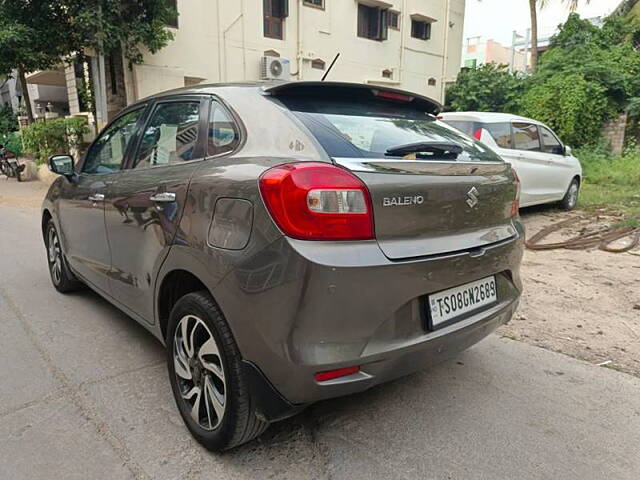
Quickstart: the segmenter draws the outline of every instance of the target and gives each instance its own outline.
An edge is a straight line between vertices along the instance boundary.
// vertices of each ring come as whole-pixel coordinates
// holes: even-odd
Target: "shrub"
[[[602,124],[611,116],[612,112],[605,93],[605,88],[598,83],[587,81],[582,74],[577,73],[571,74],[557,74],[535,82],[523,97],[522,114],[547,124],[554,130],[565,143],[576,146],[594,144],[600,138]]]
[[[474,69],[463,69],[459,74],[455,83],[449,86],[446,93],[446,110],[461,111],[479,111],[516,113],[518,109],[518,100],[524,88],[524,81],[508,71],[508,66],[489,63]]]
[[[19,132],[11,132],[4,134],[0,133],[0,144],[3,144],[7,150],[13,153],[19,157],[22,155],[22,142],[21,137]]]
[[[633,187],[640,185],[640,147],[636,146],[632,146],[626,149],[622,155],[611,155],[604,146],[600,145],[593,148],[581,148],[576,151],[576,156],[580,159],[583,169],[583,173],[586,181],[592,184],[596,184],[606,186],[617,185]]]
[[[87,124],[86,119],[79,117],[72,117],[68,118],[59,118],[36,122],[23,129],[22,133],[25,151],[28,154],[33,156],[38,164],[44,163],[51,155],[58,154],[68,153],[79,148],[82,142],[82,138],[89,130]]]
[[[7,106],[0,107],[0,136],[7,135],[12,132],[18,130],[18,125],[17,118],[13,111],[11,107],[7,105]]]

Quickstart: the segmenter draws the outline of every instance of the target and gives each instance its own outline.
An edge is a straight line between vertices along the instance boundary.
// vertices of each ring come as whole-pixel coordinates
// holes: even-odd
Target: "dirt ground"
[[[498,331],[501,335],[576,357],[586,361],[640,376],[640,249],[628,253],[616,254],[593,249],[584,251],[574,250],[526,251],[522,267],[522,276],[525,289],[519,309],[513,320]],[[0,176],[0,204],[28,210],[39,208],[48,186],[38,181],[22,183]],[[542,207],[522,211],[528,238],[547,225],[581,214],[577,212],[566,213]],[[551,241],[577,234],[576,228],[570,228],[549,237]],[[617,221],[612,217],[594,217],[592,223],[599,225]]]
[[[605,362],[604,366],[640,376],[640,248],[628,253],[614,254],[595,249],[585,250],[574,250],[526,251],[521,271],[524,284],[524,293],[519,310],[510,324],[501,328],[499,332],[503,335],[566,354],[597,364]],[[546,208],[539,207],[521,212],[529,238],[546,226],[583,213],[579,212],[566,213]],[[542,242],[560,240],[579,233],[576,228],[568,228],[550,236]],[[592,225],[607,225],[619,219],[602,215],[590,221]]]

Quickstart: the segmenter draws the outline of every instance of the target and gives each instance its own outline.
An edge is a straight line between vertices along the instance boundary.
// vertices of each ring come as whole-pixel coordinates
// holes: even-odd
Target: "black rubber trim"
[[[279,421],[290,417],[302,411],[308,405],[301,405],[293,404],[286,400],[273,386],[256,365],[249,361],[243,360],[242,365],[244,375],[250,390],[251,398],[255,406],[256,413],[260,419],[269,423]]]

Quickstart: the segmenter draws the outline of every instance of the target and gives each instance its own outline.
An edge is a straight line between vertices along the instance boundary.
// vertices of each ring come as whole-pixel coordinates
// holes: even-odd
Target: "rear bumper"
[[[523,251],[522,227],[517,223],[518,237],[489,247],[482,254],[464,252],[443,256],[406,261],[389,261],[374,242],[332,243],[295,241],[284,237],[250,259],[225,278],[213,292],[230,324],[244,359],[256,366],[286,405],[295,406],[360,391],[448,359],[477,342],[511,318],[517,306],[522,288],[519,275],[519,267]],[[422,306],[424,296],[488,276],[496,274],[499,303],[435,331],[427,330]],[[359,373],[322,383],[315,382],[314,373],[354,365],[362,367]],[[279,419],[287,415],[284,407],[276,415]]]

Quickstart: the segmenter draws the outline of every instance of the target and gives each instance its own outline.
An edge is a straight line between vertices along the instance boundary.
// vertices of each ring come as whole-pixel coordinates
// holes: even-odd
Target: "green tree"
[[[68,20],[62,2],[35,0],[0,0],[0,75],[11,75],[17,71],[18,79],[21,87],[29,121],[33,122],[33,116],[25,74],[31,71],[51,68],[59,62],[61,57],[69,52],[72,46],[68,32],[69,28]]]
[[[10,106],[4,106],[0,108],[0,135],[6,135],[14,131],[18,130],[18,125],[16,116]]]
[[[581,73],[574,73],[568,74],[558,73],[530,87],[523,98],[522,114],[543,122],[550,126],[565,142],[574,146],[579,146],[592,143],[599,138],[603,122],[610,116],[611,110],[604,87],[596,82],[587,80]]]
[[[600,29],[575,14],[571,14],[556,36],[551,40],[549,49],[541,59],[537,73],[530,78],[531,90],[523,102],[525,115],[544,115],[538,119],[547,121],[553,125],[564,124],[564,131],[573,137],[572,142],[576,145],[597,140],[601,126],[610,116],[618,112],[628,111],[633,118],[640,114],[640,53],[634,46],[634,40],[640,31],[640,22],[619,17],[608,17]],[[580,126],[580,131],[591,132],[583,138],[568,125],[568,121],[587,122]],[[547,102],[555,107],[560,100],[565,102],[565,109],[554,112],[539,102]],[[560,78],[576,78],[580,79],[574,89],[565,90],[572,86],[565,82],[561,82]],[[569,112],[575,109],[587,109],[579,120]],[[588,99],[577,93],[578,88],[591,95],[598,95],[598,98]],[[546,90],[559,98],[554,100],[550,95],[542,94]],[[572,108],[567,107],[569,102],[576,102]]]
[[[531,60],[530,65],[532,73],[537,70],[538,58],[538,25],[537,12],[538,8],[543,9],[551,0],[529,0],[529,4],[531,23]],[[561,2],[568,6],[570,12],[575,12],[581,0],[561,0]],[[591,0],[586,0],[587,4]]]
[[[523,80],[508,71],[508,66],[489,63],[474,69],[463,69],[459,74],[455,83],[447,88],[445,109],[459,111],[488,111],[512,113],[516,113],[519,107],[518,102],[524,87]]]
[[[164,26],[176,13],[166,0],[0,0],[0,74],[8,75],[17,69],[29,120],[33,118],[24,74],[35,70],[49,69],[61,63],[62,59],[87,48],[105,54],[122,51],[131,64],[142,61],[142,47],[153,53],[165,46],[173,36]]]

